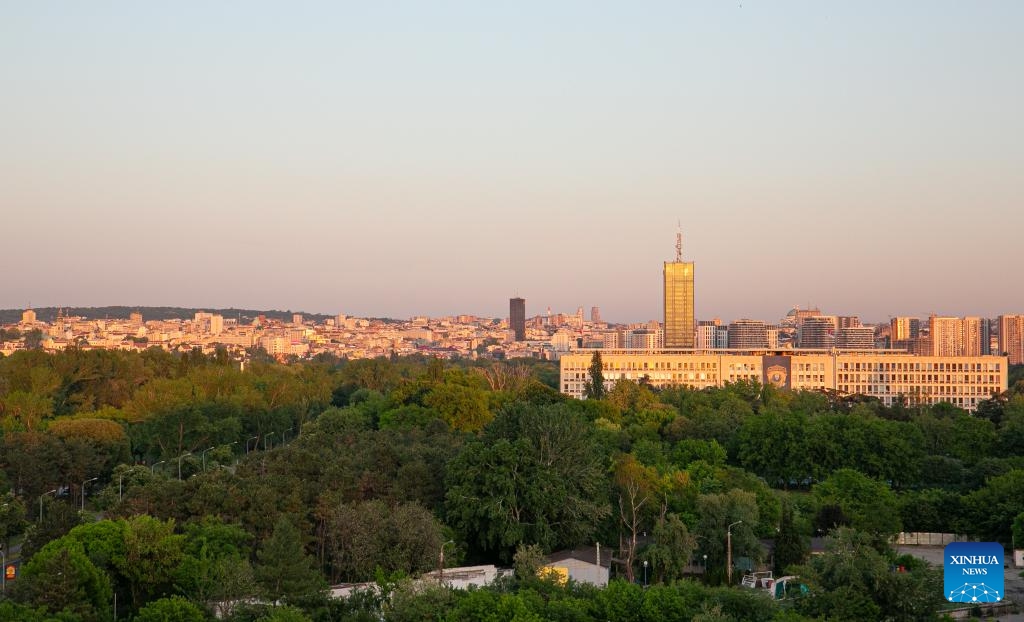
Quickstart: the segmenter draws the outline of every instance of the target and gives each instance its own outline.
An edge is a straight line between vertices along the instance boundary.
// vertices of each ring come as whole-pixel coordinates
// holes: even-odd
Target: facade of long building
[[[601,350],[606,387],[610,390],[619,379],[638,381],[646,377],[654,388],[684,385],[696,388],[720,387],[727,383],[749,380],[795,390],[834,390],[842,394],[858,394],[877,398],[889,407],[903,400],[910,404],[931,404],[945,402],[973,411],[981,401],[1007,390],[1008,362],[1005,356],[942,357],[912,355],[904,352],[871,351],[853,352],[812,350],[686,351],[651,350],[646,352]],[[593,351],[575,351],[561,355],[560,389],[563,393],[582,399]]]

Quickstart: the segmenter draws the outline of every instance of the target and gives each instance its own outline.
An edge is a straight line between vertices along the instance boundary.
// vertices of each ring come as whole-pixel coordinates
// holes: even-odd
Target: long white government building
[[[981,401],[1006,391],[1008,386],[1008,360],[1006,356],[922,356],[887,350],[857,351],[785,349],[775,350],[584,350],[563,353],[560,360],[560,386],[563,393],[578,398],[583,398],[594,351],[600,352],[605,387],[610,390],[619,379],[639,381],[646,376],[651,386],[659,388],[683,385],[695,388],[720,387],[727,383],[749,380],[795,390],[833,390],[839,393],[875,397],[889,407],[903,398],[910,404],[933,404],[944,402],[973,411]]]

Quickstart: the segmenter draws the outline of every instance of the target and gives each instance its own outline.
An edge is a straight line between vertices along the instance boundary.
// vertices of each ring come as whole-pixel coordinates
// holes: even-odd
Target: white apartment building
[[[912,404],[931,404],[946,402],[968,410],[974,410],[979,402],[1007,390],[1008,362],[1005,356],[943,357],[910,355],[904,352],[882,351],[845,352],[839,351],[802,350],[690,352],[652,350],[644,352],[621,350],[601,352],[606,388],[611,389],[619,379],[638,381],[646,377],[653,387],[666,387],[684,385],[695,388],[720,387],[727,383],[749,380],[795,390],[833,390],[843,394],[858,394],[877,398],[889,407],[903,398]],[[563,393],[578,398],[583,398],[593,352],[580,350],[564,354],[560,360],[560,388]]]

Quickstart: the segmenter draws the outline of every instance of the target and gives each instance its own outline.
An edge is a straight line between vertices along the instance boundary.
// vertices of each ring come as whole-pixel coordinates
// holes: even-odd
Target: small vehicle
[[[768,592],[771,597],[776,600],[781,600],[808,593],[806,585],[798,581],[799,577],[792,575],[774,578],[772,571],[746,573],[741,582],[741,586],[751,589],[758,589]]]

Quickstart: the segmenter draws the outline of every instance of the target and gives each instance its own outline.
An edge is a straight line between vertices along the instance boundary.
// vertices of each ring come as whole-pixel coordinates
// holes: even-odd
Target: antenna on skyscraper
[[[676,244],[675,243],[676,251],[676,262],[682,262],[682,241],[681,224],[680,220],[677,225]]]

